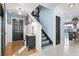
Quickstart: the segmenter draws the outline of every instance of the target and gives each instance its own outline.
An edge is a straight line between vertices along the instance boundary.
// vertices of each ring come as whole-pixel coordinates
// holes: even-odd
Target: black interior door
[[[56,45],[59,44],[60,44],[60,17],[58,16],[56,16]]]
[[[4,16],[5,10],[4,12],[5,6],[5,2],[3,7],[1,3],[0,4],[0,25],[1,29],[0,27],[1,33],[0,32],[1,38],[0,36],[1,40],[1,44],[0,42],[1,45],[0,47],[1,53],[0,51],[1,56],[4,56],[5,46],[5,21]],[[4,8],[4,9],[3,10],[3,8]]]
[[[13,30],[12,28],[13,36],[13,41],[22,40],[23,40],[23,20],[21,20],[13,19],[13,23],[12,26]]]

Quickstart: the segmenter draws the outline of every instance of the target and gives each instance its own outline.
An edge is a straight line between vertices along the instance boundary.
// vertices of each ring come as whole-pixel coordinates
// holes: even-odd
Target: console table
[[[30,36],[26,35],[26,45],[28,48],[28,50],[35,49],[36,44],[34,43],[36,43],[35,36]]]

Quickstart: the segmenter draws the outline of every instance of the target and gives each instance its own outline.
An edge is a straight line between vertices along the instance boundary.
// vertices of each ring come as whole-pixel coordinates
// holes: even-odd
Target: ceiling
[[[54,7],[57,7],[61,9],[67,14],[71,16],[79,16],[79,12],[78,14],[79,10],[79,4],[77,3],[76,2],[75,7],[71,8],[68,7],[69,4],[67,3],[37,3],[39,4],[33,3],[6,3],[6,8],[9,13],[13,13],[17,14],[18,10],[18,8],[21,8],[22,10],[22,15],[27,15],[27,13],[31,11],[36,5],[41,5],[45,7],[49,8],[53,10],[56,8]]]
[[[27,15],[27,13],[31,11],[36,5],[37,5],[39,4],[29,3],[6,3],[6,8],[8,12],[14,14],[18,14],[19,8],[23,9],[22,10],[22,15],[25,15],[23,16]]]
[[[44,3],[40,4],[48,8],[53,10],[57,7],[64,11],[66,16],[69,17],[79,17],[79,12],[78,14],[79,10],[79,3],[75,3],[74,2],[75,6],[71,8],[69,7],[69,3],[51,3],[45,4],[47,3],[43,4]],[[72,4],[73,4],[73,3],[72,2]]]
[[[78,16],[79,18],[79,12],[78,14],[79,10],[79,4],[77,2],[74,7],[70,8],[68,3],[64,3],[57,6],[58,7],[64,11],[65,13],[71,17],[74,16],[72,17],[77,17]]]
[[[50,9],[53,9],[61,3],[41,3],[39,4]]]

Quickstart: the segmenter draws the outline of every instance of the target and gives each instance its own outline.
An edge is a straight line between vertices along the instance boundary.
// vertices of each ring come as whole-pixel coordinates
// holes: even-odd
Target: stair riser
[[[43,40],[47,39],[47,37],[42,37],[42,41]]]
[[[41,41],[43,42],[47,40],[48,39],[44,39],[44,40]]]
[[[45,34],[42,34],[42,36],[45,36]]]
[[[42,48],[43,47],[50,45],[49,43],[45,44],[42,44]]]
[[[47,38],[46,34],[44,32],[40,33],[42,34],[42,46],[43,48],[50,45],[50,42]]]
[[[49,44],[45,46],[42,46],[42,50],[43,49],[47,48],[53,45]]]
[[[42,42],[42,44],[49,44],[49,43],[48,39],[47,41]]]

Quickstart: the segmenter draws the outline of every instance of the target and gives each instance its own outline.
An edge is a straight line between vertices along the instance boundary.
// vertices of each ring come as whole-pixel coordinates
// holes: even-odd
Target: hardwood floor
[[[39,52],[35,49],[28,50],[27,46],[26,48],[22,49],[24,50],[19,53],[17,51],[14,56],[32,56],[30,55],[37,53],[35,52]]]
[[[22,40],[18,41],[15,41],[8,43],[7,48],[6,46],[5,50],[4,54],[5,52],[5,56],[9,56],[13,55],[13,54],[24,46],[24,41]]]
[[[14,56],[28,56],[34,54],[36,52],[38,51],[35,49],[35,48],[29,51],[28,50],[27,46],[24,50],[23,48],[23,52],[22,50],[21,53],[18,53],[18,52],[24,45],[24,41],[20,40],[21,41],[15,41],[8,43],[8,44],[4,52],[5,54],[5,56],[13,56],[14,53]]]

